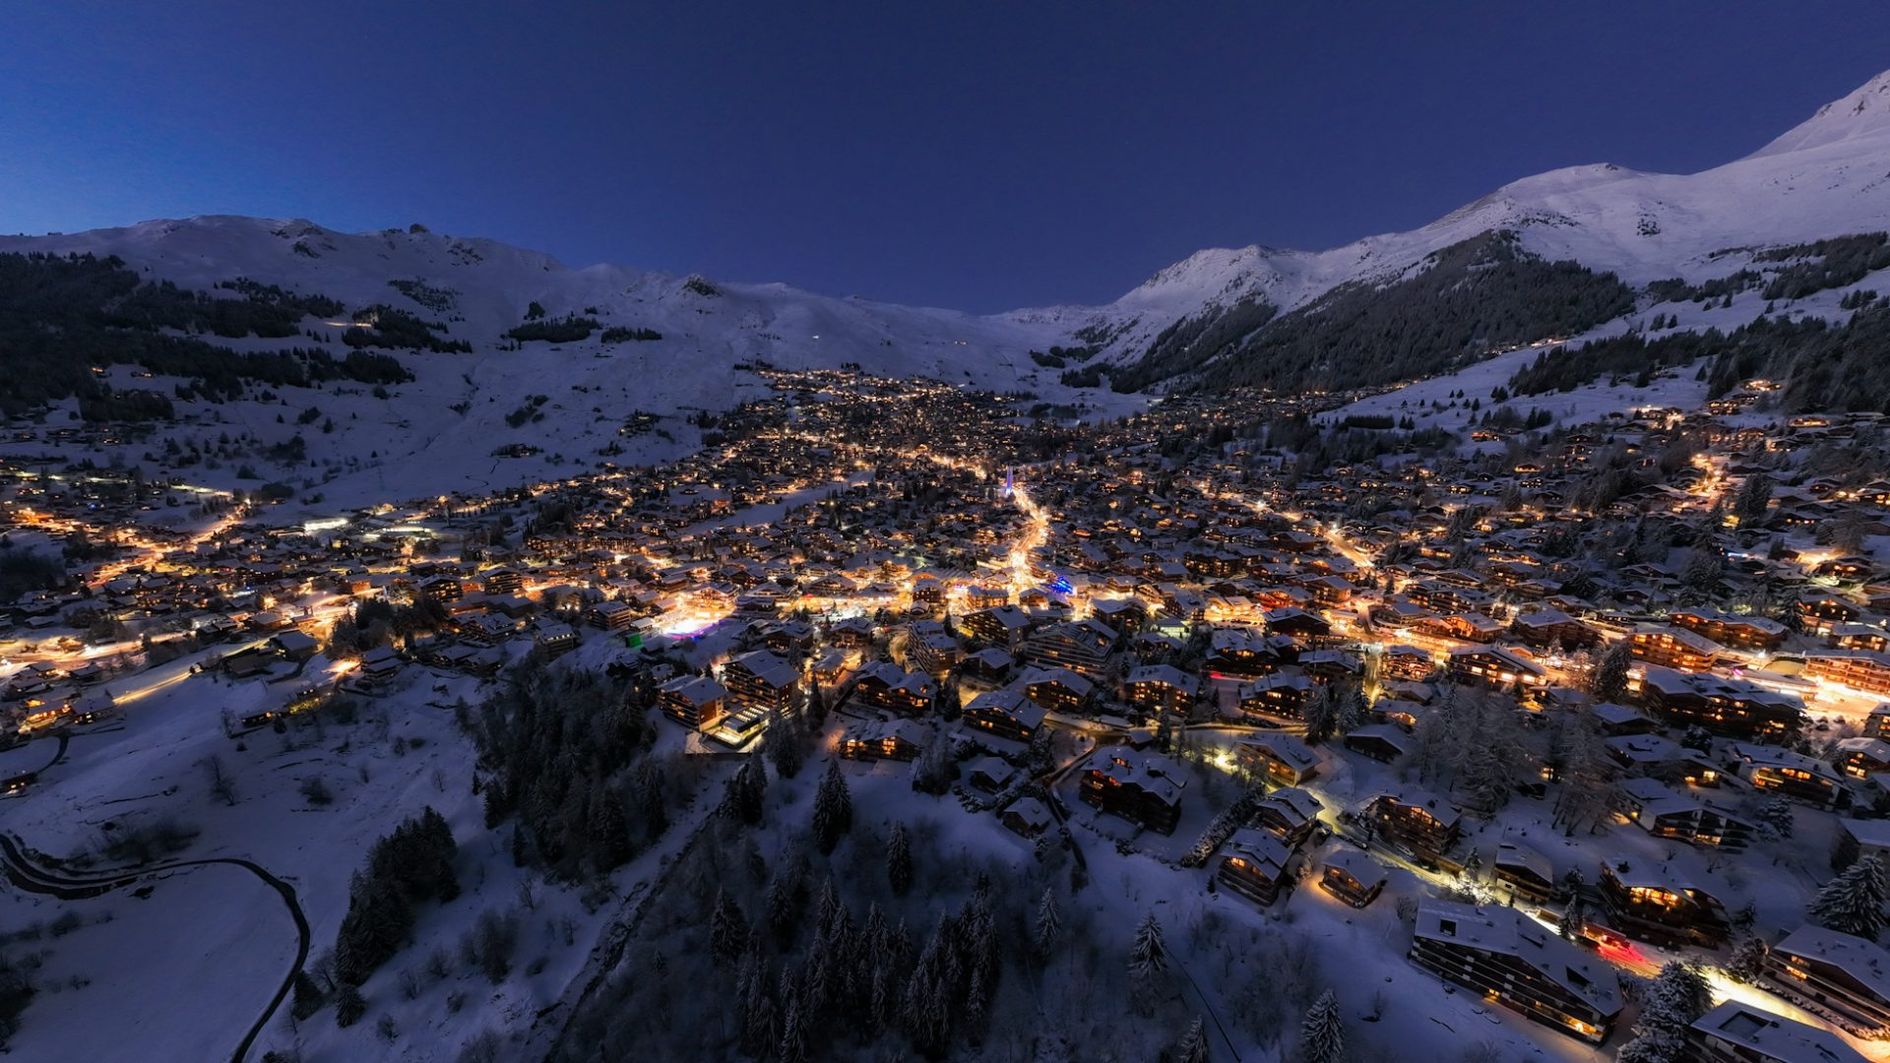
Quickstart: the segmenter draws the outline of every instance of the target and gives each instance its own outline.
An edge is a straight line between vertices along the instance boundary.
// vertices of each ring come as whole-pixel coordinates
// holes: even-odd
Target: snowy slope
[[[1427,255],[1493,230],[1513,230],[1528,251],[1616,273],[1633,286],[1676,275],[1695,283],[1748,267],[1757,248],[1890,228],[1890,74],[1886,72],[1745,158],[1691,176],[1645,173],[1605,164],[1565,168],[1516,181],[1424,227],[1315,252],[1258,247],[1205,250],[1172,265],[1109,305],[1025,309],[990,317],[824,296],[782,285],[708,282],[613,265],[570,268],[539,252],[421,230],[344,234],[307,222],[214,216],[40,237],[0,237],[0,251],[114,254],[145,275],[200,289],[240,277],[340,299],[352,309],[383,302],[447,325],[449,337],[472,344],[472,355],[401,353],[418,379],[383,400],[349,386],[191,410],[208,436],[245,432],[265,446],[298,433],[294,414],[317,404],[332,433],[302,432],[314,463],[300,470],[267,470],[337,504],[520,482],[594,467],[631,411],[665,415],[661,434],[624,441],[616,462],[661,461],[696,445],[690,412],[726,408],[762,392],[757,378],[734,367],[759,359],[785,368],[858,364],[872,374],[923,376],[1119,411],[1125,402],[1105,389],[1070,389],[1028,357],[1031,349],[1099,343],[1105,362],[1133,362],[1175,321],[1252,298],[1289,312],[1350,281],[1389,281],[1423,267]],[[660,331],[655,342],[528,344],[516,351],[502,338],[536,301],[553,317],[579,313],[611,325]],[[545,420],[515,427],[505,419],[528,395],[548,395]],[[1748,297],[1710,323],[1733,327],[1761,311],[1765,301]],[[451,304],[416,301],[389,282],[415,282],[450,293]],[[526,458],[497,459],[492,451],[515,443],[539,450]],[[310,320],[309,328],[339,332],[346,324]],[[241,341],[246,350],[283,344]],[[1687,309],[1683,328],[1704,317]]]
[[[1748,157],[1693,175],[1645,173],[1606,163],[1569,167],[1517,180],[1417,230],[1369,237],[1328,251],[1310,252],[1260,247],[1204,250],[1159,272],[1143,285],[1105,308],[1062,307],[1017,311],[1015,320],[1121,329],[1105,353],[1113,361],[1133,360],[1175,319],[1248,298],[1263,299],[1284,312],[1305,305],[1340,283],[1392,279],[1417,265],[1433,252],[1494,229],[1517,231],[1525,248],[1549,259],[1574,259],[1597,271],[1613,271],[1632,286],[1677,275],[1695,283],[1745,268],[1756,248],[1890,228],[1890,73],[1886,71]]]

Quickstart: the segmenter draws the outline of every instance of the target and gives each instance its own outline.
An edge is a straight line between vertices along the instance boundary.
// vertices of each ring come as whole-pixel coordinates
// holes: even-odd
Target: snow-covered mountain
[[[276,428],[282,406],[320,406],[325,420],[344,415],[346,431],[309,439],[321,482],[354,481],[364,490],[393,491],[389,470],[426,468],[441,488],[498,484],[598,460],[632,409],[667,415],[663,436],[636,440],[617,461],[653,460],[693,444],[685,414],[728,407],[761,392],[756,378],[734,367],[759,359],[783,367],[857,365],[874,374],[917,375],[1117,410],[1126,401],[1103,388],[1066,387],[1056,359],[1030,357],[1055,345],[1096,350],[1095,363],[1127,372],[1178,322],[1223,321],[1212,352],[1141,365],[1133,380],[1160,385],[1175,374],[1255,355],[1252,338],[1331,311],[1332,295],[1411,279],[1439,262],[1439,252],[1502,230],[1523,253],[1615,274],[1638,293],[1633,315],[1654,308],[1646,284],[1675,276],[1693,284],[1751,268],[1765,247],[1890,228],[1890,78],[1887,71],[1745,158],[1693,175],[1645,173],[1607,164],[1570,167],[1515,181],[1423,227],[1314,252],[1259,247],[1205,250],[1170,266],[1108,305],[1034,308],[987,316],[818,295],[779,284],[739,284],[604,265],[572,269],[541,253],[414,228],[348,235],[305,221],[211,216],[71,234],[0,237],[0,251],[113,254],[144,276],[206,291],[239,277],[341,301],[351,312],[382,303],[443,326],[445,338],[471,345],[471,354],[396,352],[418,377],[387,401],[342,387],[319,399],[294,394],[196,412],[265,441],[297,431],[293,416]],[[511,343],[503,334],[524,321],[535,303],[552,319],[576,314],[608,327],[655,331],[661,339],[606,343],[600,331],[580,341]],[[1760,313],[1768,300],[1751,296],[1678,314],[1679,328],[1735,325]],[[545,418],[518,426],[506,417],[530,395],[546,395]],[[491,454],[509,442],[541,448],[534,459],[501,463]],[[229,340],[239,350],[268,350],[303,341]],[[310,330],[340,333],[350,322],[308,320]],[[1835,290],[1813,312],[1835,312]]]
[[[1400,277],[1439,250],[1496,229],[1516,232],[1524,249],[1550,260],[1572,259],[1596,271],[1614,272],[1631,286],[1676,276],[1695,283],[1748,267],[1757,248],[1890,228],[1890,76],[1886,71],[1745,158],[1692,175],[1646,173],[1606,163],[1564,168],[1514,181],[1418,230],[1373,236],[1330,250],[1311,252],[1257,246],[1202,251],[1157,273],[1146,283],[1104,308],[1067,307],[1018,311],[1015,320],[1112,329],[1106,356],[1113,361],[1133,361],[1173,321],[1245,299],[1262,299],[1284,313],[1305,306],[1340,284]]]

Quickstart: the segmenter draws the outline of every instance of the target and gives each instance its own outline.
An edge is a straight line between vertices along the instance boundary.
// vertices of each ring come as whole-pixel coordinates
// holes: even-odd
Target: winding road
[[[248,871],[280,896],[295,924],[298,936],[297,955],[281,985],[233,1052],[232,1063],[243,1063],[252,1045],[293,988],[295,976],[302,971],[311,947],[310,927],[293,887],[257,864],[243,858],[207,858],[166,862],[137,868],[118,869],[95,875],[77,876],[47,870],[33,863],[22,840],[12,834],[0,834],[0,870],[14,886],[28,893],[51,896],[64,900],[90,899],[129,886],[149,876],[168,871],[211,865],[229,865]]]

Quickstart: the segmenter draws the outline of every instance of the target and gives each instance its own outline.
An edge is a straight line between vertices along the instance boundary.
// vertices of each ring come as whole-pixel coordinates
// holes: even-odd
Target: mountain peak
[[[1890,70],[1877,75],[1852,92],[1823,106],[1809,119],[1773,140],[1750,157],[1763,157],[1816,148],[1863,138],[1890,135]]]

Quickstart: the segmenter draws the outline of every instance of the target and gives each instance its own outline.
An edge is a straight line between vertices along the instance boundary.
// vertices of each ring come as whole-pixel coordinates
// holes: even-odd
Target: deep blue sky
[[[601,260],[973,310],[1110,299],[1193,249],[1253,243],[1316,248],[1423,223],[1517,176],[1599,160],[1652,170],[1695,171],[1746,153],[1890,65],[1890,3],[1860,2],[1333,3],[807,2],[612,4],[245,3],[9,4],[0,63],[0,232],[70,230],[204,212],[306,217],[346,230],[425,222],[437,231],[488,236],[552,252],[574,266]]]

